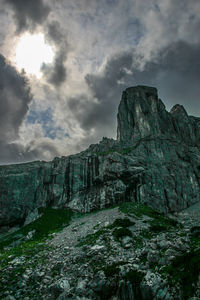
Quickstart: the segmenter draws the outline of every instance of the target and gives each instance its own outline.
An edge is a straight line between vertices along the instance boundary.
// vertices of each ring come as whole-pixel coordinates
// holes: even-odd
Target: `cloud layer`
[[[13,66],[7,63],[4,57],[0,55],[0,88],[2,92],[0,96],[1,133],[0,148],[1,152],[0,163],[38,159],[50,159],[57,155],[65,155],[82,150],[90,144],[96,142],[104,136],[116,137],[116,114],[122,91],[129,86],[141,84],[157,86],[160,97],[169,109],[177,103],[183,104],[190,114],[200,115],[199,87],[200,69],[199,55],[200,51],[200,4],[198,0],[187,1],[171,0],[112,0],[108,1],[86,0],[65,1],[41,0],[34,1],[18,0],[7,0],[0,9],[2,30],[1,35],[4,40],[0,46],[4,54],[9,53],[8,59],[12,60],[18,37],[23,35],[24,31],[35,32],[43,32],[47,41],[54,47],[55,58],[52,64],[42,65],[43,76],[39,81],[31,76],[28,81],[25,74],[19,74]],[[16,29],[10,32],[10,36],[6,36],[5,30],[9,23]],[[8,15],[7,22],[5,16],[6,12]]]
[[[6,0],[4,4],[9,4],[12,8],[14,12],[14,16],[16,21],[18,34],[19,33],[28,29],[30,30],[34,30],[37,25],[41,25],[46,19],[47,18],[50,11],[49,7],[43,3],[43,0],[36,0],[32,1],[22,0]]]

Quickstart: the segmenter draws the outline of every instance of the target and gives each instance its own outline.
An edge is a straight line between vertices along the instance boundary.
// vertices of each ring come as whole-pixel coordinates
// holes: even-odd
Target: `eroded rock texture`
[[[167,112],[163,103],[158,97],[156,88],[141,86],[127,88],[123,93],[118,112],[117,140],[104,138],[99,144],[92,145],[86,150],[78,154],[60,158],[56,158],[50,162],[34,162],[25,164],[0,167],[0,225],[23,223],[29,213],[39,206],[70,207],[76,210],[86,212],[96,209],[107,207],[122,201],[131,201],[144,202],[156,209],[165,212],[179,211],[199,201],[200,183],[200,118],[189,116],[181,105],[175,105],[170,112]]]

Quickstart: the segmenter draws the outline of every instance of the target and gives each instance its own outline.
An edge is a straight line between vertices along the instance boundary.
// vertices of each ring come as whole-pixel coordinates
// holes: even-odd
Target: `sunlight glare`
[[[44,36],[41,32],[40,34],[33,34],[35,35],[28,34],[24,34],[20,39],[17,46],[16,51],[16,64],[19,70],[20,70],[24,69],[26,73],[32,74],[39,78],[43,75],[42,74],[40,70],[43,63],[50,63],[52,62],[54,57],[54,53],[52,47],[45,42]]]

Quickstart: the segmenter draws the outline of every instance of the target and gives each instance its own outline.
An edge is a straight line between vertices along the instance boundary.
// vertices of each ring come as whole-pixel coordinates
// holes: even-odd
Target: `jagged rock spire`
[[[162,101],[158,98],[157,89],[153,87],[143,86],[134,86],[126,89],[123,93],[121,101],[118,109],[117,122],[118,120],[117,133],[117,140],[121,142],[134,142],[146,137],[160,137],[179,140],[186,143],[190,143],[191,145],[198,146],[200,141],[200,118],[189,116],[188,115],[185,109],[182,105],[177,104],[171,109],[170,113],[166,111],[165,106]]]

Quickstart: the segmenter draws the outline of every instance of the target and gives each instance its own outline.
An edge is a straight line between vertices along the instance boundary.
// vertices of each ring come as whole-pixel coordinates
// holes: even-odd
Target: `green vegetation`
[[[142,217],[144,215],[148,216],[152,218],[155,218],[160,217],[165,215],[159,212],[154,210],[148,206],[142,204],[131,202],[124,202],[119,204],[119,211],[120,211],[126,214],[132,214],[138,217]]]
[[[150,230],[155,233],[164,232],[162,231],[167,231],[167,226],[158,224],[153,224],[152,226],[151,224]]]
[[[152,238],[154,234],[166,231],[173,230],[179,226],[178,222],[165,216],[164,214],[160,213],[145,205],[140,204],[131,202],[126,202],[124,203],[120,203],[114,207],[118,207],[119,211],[129,216],[137,218],[141,218],[145,215],[149,217],[149,219],[144,221],[150,225],[149,229],[144,229],[141,231],[139,236],[133,238],[133,243],[135,247],[142,247],[144,239],[148,239]],[[118,218],[110,225],[105,228],[100,229],[96,232],[92,234],[87,235],[79,244],[79,246],[85,245],[89,245],[93,246],[99,238],[100,236],[104,236],[104,234],[111,230],[114,237],[118,242],[121,238],[125,236],[132,236],[132,232],[130,231],[128,227],[135,225],[135,222],[130,220],[127,216],[124,218]],[[97,229],[99,227],[99,223],[93,228]]]
[[[113,234],[114,238],[117,240],[118,240],[123,237],[126,236],[132,236],[132,232],[127,228],[115,228],[112,234]]]
[[[48,262],[48,258],[45,254],[44,250],[49,251],[53,249],[43,243],[39,243],[38,241],[27,241],[20,245],[21,246],[14,247],[4,252],[0,253],[0,273],[6,271],[7,275],[6,276],[7,280],[6,285],[2,282],[0,277],[0,288],[1,292],[9,290],[18,289],[21,282],[19,280],[26,269],[34,269],[38,264],[42,265]],[[29,286],[33,286],[35,282],[28,282]],[[37,257],[34,256],[37,254]],[[28,297],[28,290],[27,295]],[[8,266],[8,271],[7,269]]]
[[[119,280],[120,266],[126,265],[127,263],[128,262],[120,261],[122,262],[117,262],[110,265],[107,265],[102,268],[101,268],[104,272],[104,273],[108,280],[106,285],[98,292],[97,293],[100,298],[105,300],[109,299],[114,295],[115,295],[119,286]],[[135,270],[131,270],[124,275],[125,279],[129,281],[132,285],[134,290],[134,296],[138,299],[142,299],[139,286],[144,276],[143,273]],[[109,281],[110,277],[115,277],[116,281]]]
[[[136,222],[132,222],[130,219],[126,218],[122,219],[123,218],[118,218],[108,227],[111,229],[115,228],[114,229],[112,233],[114,237],[118,242],[120,238],[124,236],[132,236],[132,233],[127,227],[133,226],[135,223]]]
[[[74,214],[71,210],[67,209],[40,208],[39,213],[42,213],[42,216],[33,222],[23,227],[17,231],[10,234],[0,241],[0,270],[2,270],[10,264],[13,260],[17,258],[23,262],[18,265],[14,266],[9,273],[9,280],[13,285],[17,284],[17,278],[24,272],[27,267],[29,268],[40,263],[43,264],[45,260],[43,253],[44,250],[51,250],[44,242],[47,237],[52,233],[61,230],[63,227],[68,225],[71,219]],[[27,234],[33,230],[33,235],[28,241],[26,238]],[[37,258],[31,264],[31,260],[37,253]]]
[[[150,224],[150,230],[154,233],[158,233],[160,232],[173,230],[173,229],[178,227],[179,225],[180,229],[182,225],[177,222],[176,220],[166,217],[164,214],[157,211],[145,205],[131,202],[124,202],[126,203],[121,203],[119,206],[119,211],[120,211],[128,215],[135,216],[139,218],[143,217],[145,215],[152,219],[148,220],[145,220],[145,222]]]
[[[110,265],[107,265],[101,269],[103,270],[106,277],[108,277],[108,278],[119,274],[120,270],[120,268],[119,267],[126,264],[126,262],[117,262]]]
[[[194,294],[195,290],[195,285],[194,285],[197,281],[199,275],[200,255],[200,249],[192,249],[189,253],[185,253],[175,258],[170,265],[165,267],[162,272],[163,272],[163,275],[168,277],[168,281],[171,286],[176,286],[174,285],[178,283],[180,284],[180,288],[182,292],[182,300],[186,300]]]
[[[125,278],[130,282],[131,282],[133,288],[134,294],[134,299],[138,300],[142,299],[141,291],[140,286],[140,284],[144,277],[144,274],[142,272],[135,270],[130,270],[127,274],[126,272]]]
[[[135,225],[135,222],[134,222],[127,218],[121,219],[123,218],[117,218],[112,225],[109,226],[110,228],[121,227],[125,228],[131,226]]]
[[[191,228],[191,233],[192,237],[196,238],[200,238],[200,226],[195,226]]]
[[[151,239],[153,236],[153,232],[151,230],[147,229],[144,229],[140,231],[140,236],[147,239]]]
[[[50,234],[58,231],[69,224],[72,217],[76,217],[76,215],[72,210],[64,209],[40,208],[38,213],[42,214],[40,218],[29,224],[23,227],[17,231],[8,235],[0,241],[0,271],[2,271],[14,261],[17,260],[17,264],[14,263],[13,268],[9,269],[7,276],[7,285],[4,287],[3,283],[0,280],[0,287],[1,291],[12,289],[14,287],[18,288],[19,282],[19,277],[24,273],[26,269],[35,268],[39,264],[43,265],[48,259],[44,254],[48,252],[53,248],[51,248],[45,244],[45,239],[47,239]],[[32,231],[34,233],[32,237],[28,240],[26,238],[27,234]],[[30,285],[34,283],[30,283]]]
[[[116,294],[118,288],[117,283],[118,282],[107,282],[104,286],[100,288],[96,291],[97,297],[97,299],[105,300],[113,298],[111,297]]]
[[[144,278],[144,274],[142,272],[135,270],[130,270],[129,272],[125,274],[125,278],[131,282],[133,284],[140,284],[140,283],[143,279]]]
[[[23,227],[17,231],[7,236],[1,241],[0,242],[0,250],[2,250],[5,246],[9,246],[12,242],[17,241],[19,236],[25,237],[29,232],[35,230],[34,236],[31,240],[36,241],[34,242],[39,242],[45,238],[47,238],[49,234],[56,232],[62,229],[63,227],[68,225],[74,213],[72,210],[68,209],[63,209],[43,208],[39,208],[39,213],[43,215],[42,216],[36,220],[29,224]]]
[[[40,243],[37,241],[26,241],[20,245],[12,248],[8,250],[1,253],[0,254],[0,269],[7,265],[9,261],[13,260],[14,258],[23,256],[27,258],[27,259],[31,258],[34,254],[38,253],[48,248],[47,247],[45,244]]]
[[[200,237],[192,236],[191,236],[190,240],[191,244],[191,248],[193,249],[197,249],[200,248]]]
[[[94,233],[92,234],[88,234],[78,245],[78,246],[89,245],[93,246],[99,238],[101,236],[103,236],[104,240],[105,238],[106,240],[105,233],[108,233],[109,230],[114,229],[113,234],[114,237],[118,240],[120,237],[125,236],[132,236],[132,234],[130,230],[127,227],[134,225],[136,223],[131,221],[127,218],[121,219],[123,218],[117,218],[113,223],[105,228],[100,229]],[[94,226],[94,229],[97,229],[100,225],[98,224]]]
[[[78,245],[79,246],[88,245],[92,246],[95,245],[96,242],[99,238],[101,236],[107,232],[107,229],[105,228],[103,228],[92,234],[88,234]]]

